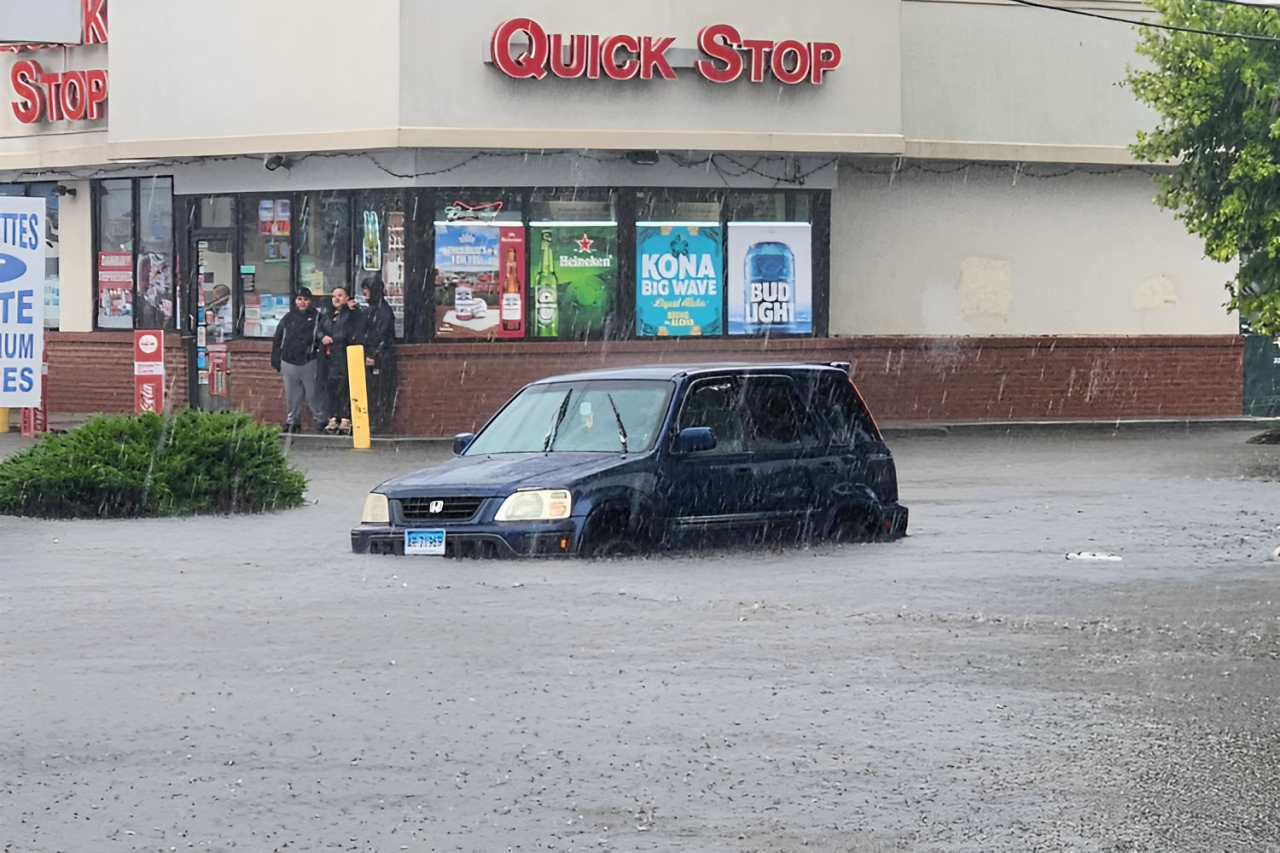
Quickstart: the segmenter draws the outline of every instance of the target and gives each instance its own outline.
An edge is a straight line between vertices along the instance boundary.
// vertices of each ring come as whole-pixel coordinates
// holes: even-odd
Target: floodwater
[[[312,479],[308,507],[263,517],[58,522],[0,517],[0,829],[5,851],[590,850],[735,851],[1280,851],[1280,559],[1280,447],[1245,444],[1249,429],[1141,433],[909,436],[892,439],[912,534],[898,543],[730,551],[602,561],[492,562],[351,555],[347,535],[372,484],[445,455],[445,449],[355,452],[296,445],[290,453]],[[0,435],[0,456],[24,444]],[[1116,559],[1066,560],[1081,551]]]

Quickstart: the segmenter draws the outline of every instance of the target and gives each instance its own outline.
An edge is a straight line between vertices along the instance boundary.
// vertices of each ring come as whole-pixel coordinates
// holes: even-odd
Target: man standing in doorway
[[[363,289],[367,304],[365,319],[365,353],[371,432],[375,434],[383,434],[389,431],[396,399],[395,324],[395,313],[384,297],[384,286],[380,276],[364,279]]]
[[[271,357],[272,367],[282,375],[285,388],[287,410],[285,430],[291,433],[299,433],[304,402],[308,405],[317,432],[323,430],[329,417],[326,390],[320,381],[319,360],[323,347],[322,340],[327,333],[327,321],[312,305],[312,292],[303,286],[299,291],[290,310],[279,323],[274,336]]]

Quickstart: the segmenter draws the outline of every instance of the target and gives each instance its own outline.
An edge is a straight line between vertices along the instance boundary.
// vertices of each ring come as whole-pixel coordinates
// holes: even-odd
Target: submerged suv
[[[844,366],[804,364],[661,366],[611,369],[544,378],[523,388],[477,433],[455,437],[455,460],[383,482],[368,495],[360,527],[351,530],[352,549],[358,553],[496,557],[623,553],[702,544],[771,540],[898,538],[906,534],[908,511],[899,502],[894,460]]]

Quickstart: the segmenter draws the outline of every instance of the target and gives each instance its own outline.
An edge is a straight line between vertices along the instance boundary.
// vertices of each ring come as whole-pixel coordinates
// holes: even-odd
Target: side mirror
[[[462,433],[455,435],[453,443],[453,452],[457,455],[461,455],[469,446],[472,442],[475,436],[471,433]]]
[[[710,450],[716,447],[716,440],[711,427],[690,427],[681,430],[678,435],[676,445],[677,452],[685,453]]]

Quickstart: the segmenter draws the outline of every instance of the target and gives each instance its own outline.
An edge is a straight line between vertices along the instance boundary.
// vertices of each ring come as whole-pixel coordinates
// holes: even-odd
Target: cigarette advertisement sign
[[[44,279],[45,275],[45,202],[44,198],[0,197],[0,407],[39,407],[41,403],[43,348]]]
[[[129,329],[133,327],[133,260],[130,252],[100,252],[98,256],[98,314],[97,325],[101,328],[118,328]]]
[[[636,306],[637,334],[641,336],[684,336],[719,335],[722,329],[723,281],[722,230],[718,222],[638,222],[636,226],[637,240],[637,277]]]
[[[728,330],[731,335],[811,334],[813,329],[811,228],[808,223],[759,222],[736,222],[728,224]]]
[[[437,221],[435,225],[435,306],[436,334],[438,339],[488,339],[496,336],[499,324],[499,263],[502,226],[474,221],[459,222]]]
[[[530,222],[531,256],[531,336],[577,340],[595,337],[602,333],[617,284],[618,257],[617,246],[617,226],[615,222],[561,221]]]

